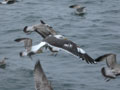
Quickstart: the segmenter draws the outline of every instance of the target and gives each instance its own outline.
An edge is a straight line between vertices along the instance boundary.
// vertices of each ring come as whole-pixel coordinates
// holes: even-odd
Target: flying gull
[[[80,5],[72,5],[68,7],[71,8],[76,8],[76,12],[74,12],[78,15],[84,15],[85,13],[85,7],[81,7]]]
[[[22,57],[23,56],[28,56],[32,59],[31,55],[32,55],[36,53],[42,53],[42,48],[38,48],[38,45],[36,45],[32,46],[32,39],[28,38],[19,38],[14,40],[17,42],[22,42],[23,40],[24,44],[25,50],[24,52],[20,52],[20,56]]]
[[[2,60],[1,62],[0,60],[0,68],[5,67],[6,63],[5,60],[9,58],[4,57]]]
[[[12,4],[16,2],[16,0],[5,0],[1,2],[0,3],[1,4]]]
[[[99,62],[105,60],[106,60],[107,67],[102,67],[101,72],[103,76],[108,80],[105,81],[109,81],[111,79],[115,79],[116,77],[116,76],[120,75],[120,64],[117,64],[116,58],[116,54],[115,54],[109,53],[111,54],[106,54],[99,57],[94,61]]]
[[[62,50],[63,50],[73,55],[83,59],[84,61],[85,59],[87,63],[92,63],[90,64],[95,63],[94,59],[93,59],[81,48],[76,44],[75,43],[71,41],[66,39],[64,36],[60,35],[52,35],[47,37],[44,39],[44,40],[37,45],[35,46],[37,47],[33,47],[37,49],[35,50],[38,50],[46,46],[46,45],[55,49],[59,51]]]
[[[43,70],[39,60],[38,60],[35,65],[34,70],[34,76],[35,86],[36,90],[53,90],[53,89],[45,74]]]
[[[42,23],[31,26],[25,26],[23,31],[26,33],[28,33],[28,34],[32,32],[36,32],[44,38],[45,38],[50,35],[56,35],[56,31],[49,25],[44,22],[45,21],[40,20],[40,22]]]

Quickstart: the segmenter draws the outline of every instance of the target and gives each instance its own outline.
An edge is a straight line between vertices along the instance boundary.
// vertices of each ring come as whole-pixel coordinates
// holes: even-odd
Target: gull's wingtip
[[[96,64],[96,61],[91,57],[87,54],[85,52],[84,57],[84,58],[88,64],[91,63],[92,64]]]
[[[41,24],[47,24],[42,20],[40,20]]]
[[[27,30],[28,26],[25,26],[23,30],[24,33],[27,33]]]
[[[34,70],[34,71],[38,68],[40,67],[40,61],[38,59],[35,65]]]
[[[17,42],[20,42],[21,40],[22,39],[18,38],[13,41]]]

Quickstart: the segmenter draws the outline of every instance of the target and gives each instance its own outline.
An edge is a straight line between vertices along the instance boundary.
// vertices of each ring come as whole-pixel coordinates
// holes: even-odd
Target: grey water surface
[[[44,53],[35,55],[33,56],[33,60],[31,60],[27,57],[23,58],[19,57],[19,52],[24,50],[23,43],[17,43],[13,40],[20,37],[29,37],[33,39],[33,45],[38,44],[42,39],[38,34],[34,33],[30,35],[26,35],[23,31],[24,26],[29,25],[40,23],[40,19],[44,21],[50,25],[60,34],[65,36],[79,45],[92,57],[95,58],[106,53],[113,53],[117,54],[118,61],[120,64],[120,58],[119,60],[120,54],[120,0],[18,0],[19,2],[9,5],[0,5],[0,58],[5,56],[10,58],[6,61],[7,65],[5,69],[0,68],[0,90],[35,90],[33,74],[34,65],[39,58],[43,68],[48,78],[55,90],[120,90],[120,76],[117,79],[106,82],[100,72],[101,67],[105,66],[105,61],[97,64],[88,64],[84,61],[62,51],[60,51],[56,57],[50,55],[50,51],[45,51]],[[79,4],[86,7],[86,14],[82,17],[74,14],[75,10],[68,7],[73,4]]]

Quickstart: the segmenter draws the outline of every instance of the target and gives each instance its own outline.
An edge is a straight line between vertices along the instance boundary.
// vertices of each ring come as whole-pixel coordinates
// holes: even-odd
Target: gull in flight
[[[80,5],[72,5],[68,7],[71,8],[76,8],[76,12],[74,12],[78,15],[82,15],[81,16],[85,14],[85,7],[81,7]]]
[[[20,51],[20,56],[23,57],[24,56],[28,56],[32,59],[31,55],[38,53],[42,53],[42,48],[38,48],[38,45],[36,45],[32,46],[32,39],[28,38],[18,38],[14,40],[17,42],[24,42],[25,51],[21,52]]]
[[[107,67],[102,67],[101,72],[104,77],[105,77],[106,81],[108,81],[112,79],[115,79],[119,74],[120,76],[120,64],[117,63],[116,58],[116,54],[115,54],[109,53],[111,54],[106,54],[101,56],[94,60],[97,62],[101,62],[100,61],[106,60]]]
[[[42,23],[30,26],[25,26],[23,31],[26,33],[28,33],[28,34],[32,32],[36,32],[44,38],[45,38],[50,35],[56,35],[57,34],[55,30],[49,25],[47,24],[42,20],[39,21]]]

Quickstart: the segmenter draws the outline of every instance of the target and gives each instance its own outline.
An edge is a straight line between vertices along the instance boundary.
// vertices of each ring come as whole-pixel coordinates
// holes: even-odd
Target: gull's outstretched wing
[[[34,68],[34,74],[35,86],[36,90],[53,90],[52,87],[47,79],[47,78],[43,70],[39,60],[36,62],[36,64]]]
[[[27,49],[27,51],[31,50],[32,44],[32,39],[28,38],[19,38],[15,39],[16,42],[20,42],[23,41],[24,43],[25,49]]]
[[[106,60],[106,63],[108,67],[113,69],[116,63],[116,55],[111,53],[110,54],[106,54],[99,57],[95,59],[96,62],[100,62],[101,61]]]

